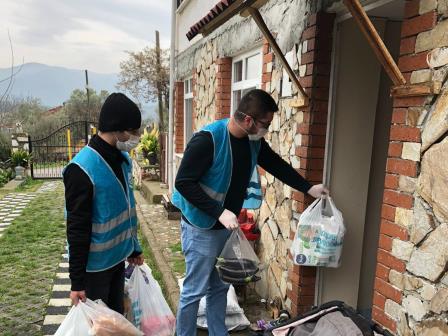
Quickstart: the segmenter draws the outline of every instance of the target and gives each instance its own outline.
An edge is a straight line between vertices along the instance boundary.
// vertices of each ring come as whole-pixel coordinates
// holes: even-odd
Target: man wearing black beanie
[[[124,280],[124,261],[139,265],[143,263],[142,251],[137,238],[137,223],[132,183],[132,165],[128,152],[139,143],[141,122],[141,113],[137,105],[122,93],[112,93],[103,104],[99,118],[99,134],[92,137],[89,143],[73,159],[63,171],[67,217],[67,239],[69,251],[69,273],[71,281],[71,291],[70,298],[75,305],[81,300],[85,301],[86,297],[93,300],[101,299],[113,310],[123,314]]]

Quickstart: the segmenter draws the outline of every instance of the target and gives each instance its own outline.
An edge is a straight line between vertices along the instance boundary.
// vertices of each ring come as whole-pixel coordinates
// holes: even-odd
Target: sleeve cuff
[[[141,253],[142,255],[142,251],[136,250],[128,257],[130,258],[134,258],[140,255]]]
[[[221,216],[225,209],[222,207],[220,206],[215,209],[214,210],[212,216],[214,219],[218,220],[220,216]]]
[[[308,191],[311,189],[313,185],[312,185],[306,181],[305,180],[306,185],[305,183],[304,189],[304,193],[308,194]]]
[[[81,291],[85,290],[85,286],[83,281],[72,281],[71,286],[71,291]]]

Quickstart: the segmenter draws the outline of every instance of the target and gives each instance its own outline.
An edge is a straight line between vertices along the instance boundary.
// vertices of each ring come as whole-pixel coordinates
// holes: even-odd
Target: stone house
[[[261,171],[265,197],[263,205],[256,215],[262,234],[258,254],[269,267],[255,289],[264,297],[281,296],[286,308],[295,313],[306,311],[313,305],[336,299],[343,300],[398,335],[448,335],[448,136],[448,0],[370,0],[359,1],[384,45],[367,37],[369,30],[352,17],[348,8],[358,0],[267,0],[263,1],[221,0],[178,0],[176,32],[174,139],[175,164],[179,163],[185,146],[193,132],[212,121],[230,116],[244,93],[255,87],[268,91],[278,103],[280,110],[275,116],[267,140],[274,149],[306,178],[314,183],[326,182],[338,207],[343,213],[347,230],[341,267],[336,269],[314,268],[294,265],[289,249],[300,215],[312,200],[285,185],[266,172]],[[245,2],[256,6],[307,96],[306,101],[282,62],[247,11],[237,11]],[[378,50],[388,50],[389,58],[379,55]]]

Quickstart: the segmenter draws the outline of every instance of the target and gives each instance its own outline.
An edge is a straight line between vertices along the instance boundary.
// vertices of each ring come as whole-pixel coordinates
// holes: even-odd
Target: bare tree
[[[5,78],[0,79],[0,83],[7,82],[6,88],[3,93],[0,93],[0,123],[3,123],[5,118],[10,114],[11,114],[14,107],[18,105],[16,99],[11,99],[10,96],[14,85],[14,81],[17,74],[22,70],[24,62],[22,60],[22,65],[17,69],[15,69],[15,65],[14,50],[12,40],[10,34],[8,30],[8,38],[10,47],[11,59],[10,71],[10,75]]]
[[[8,99],[13,87],[14,83],[14,79],[17,74],[22,70],[23,64],[15,71],[14,67],[15,63],[14,56],[14,51],[11,36],[8,30],[8,37],[10,48],[11,58],[10,75],[4,79],[0,79],[0,83],[4,82],[8,82],[6,89],[0,97],[0,104],[4,101]]]
[[[168,105],[169,85],[169,50],[165,49],[160,49],[160,65],[158,62],[159,52],[156,47],[145,47],[142,51],[136,52],[127,52],[128,59],[120,63],[121,70],[119,76],[119,82],[117,87],[129,93],[140,102],[152,102],[157,101],[160,92],[165,106],[161,111],[159,108],[159,117],[160,129],[163,130],[164,126],[165,115],[164,111]]]

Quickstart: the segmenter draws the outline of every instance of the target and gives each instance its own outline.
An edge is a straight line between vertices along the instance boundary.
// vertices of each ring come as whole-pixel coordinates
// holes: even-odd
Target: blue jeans
[[[228,285],[222,282],[215,267],[216,259],[221,252],[230,234],[229,230],[204,230],[200,229],[181,221],[181,230],[182,250],[184,254],[186,263],[186,274],[179,302],[177,316],[177,328],[176,332],[177,336],[192,336],[196,335],[197,327],[196,325],[199,302],[203,296],[206,296],[206,314],[208,329],[209,336],[224,336],[229,334],[225,325],[225,317],[226,313]]]

